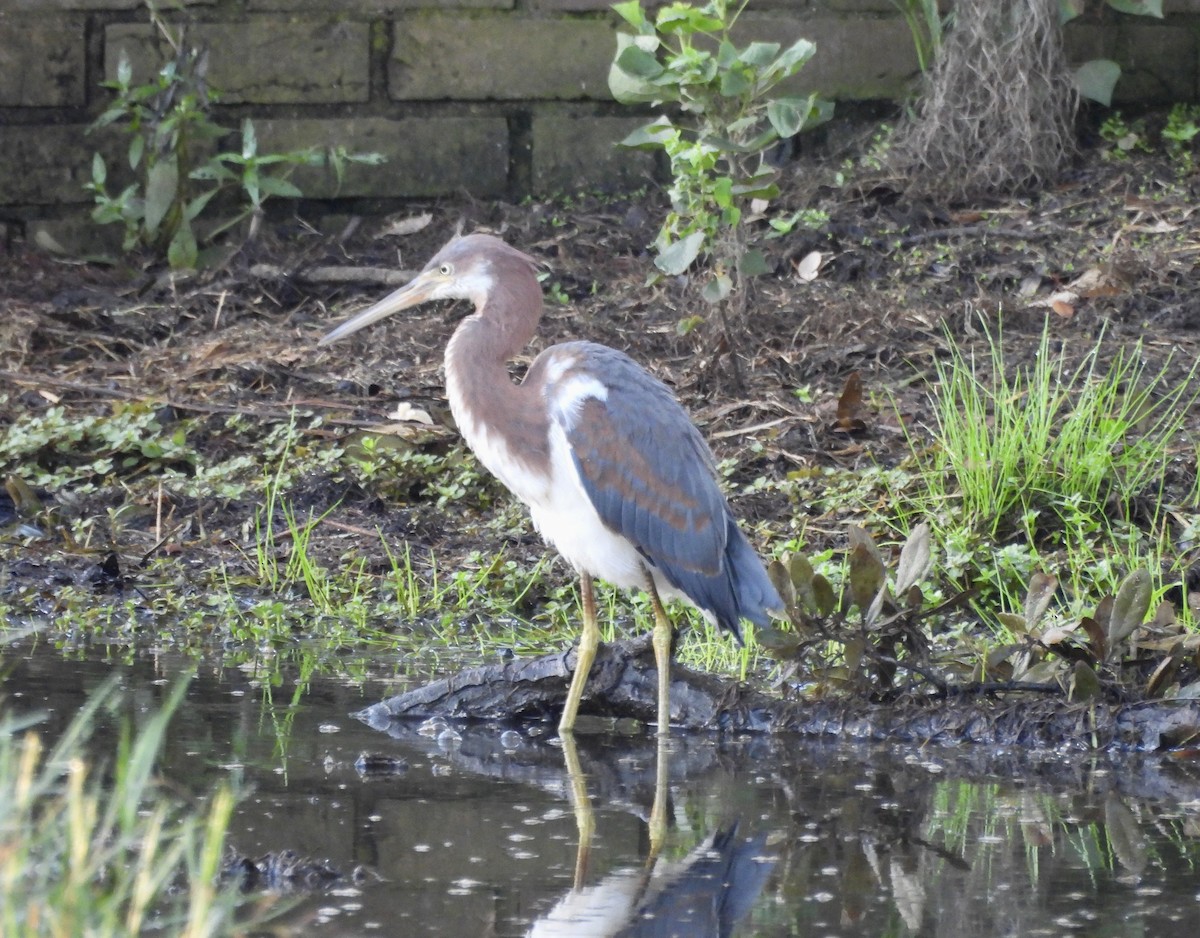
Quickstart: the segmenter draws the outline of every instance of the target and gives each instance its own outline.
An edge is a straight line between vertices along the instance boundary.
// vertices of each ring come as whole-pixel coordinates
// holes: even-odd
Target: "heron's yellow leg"
[[[669,735],[670,727],[670,703],[669,699],[670,679],[670,664],[672,637],[672,628],[652,578],[648,575],[647,591],[651,599],[655,618],[652,639],[658,673],[658,695],[657,710],[659,735]]]
[[[578,841],[574,881],[574,888],[579,889],[584,884],[590,856],[590,848],[595,828],[594,812],[587,792],[586,781],[579,758],[573,733],[567,732],[562,735],[561,739],[566,767],[570,783],[571,797],[576,820]]]
[[[581,578],[581,596],[583,627],[577,653],[576,666],[558,729],[561,735],[572,732],[588,675],[600,643],[600,633],[596,618],[596,610],[593,581],[590,576],[584,574]]]

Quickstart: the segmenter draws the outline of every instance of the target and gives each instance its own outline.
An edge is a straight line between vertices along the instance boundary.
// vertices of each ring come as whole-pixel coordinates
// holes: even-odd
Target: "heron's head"
[[[464,299],[472,301],[477,309],[481,309],[496,289],[500,272],[516,258],[528,265],[534,264],[531,259],[494,236],[483,234],[473,234],[454,238],[436,254],[416,277],[407,284],[353,317],[321,338],[318,344],[322,346],[332,343],[395,313],[431,300],[446,299]]]

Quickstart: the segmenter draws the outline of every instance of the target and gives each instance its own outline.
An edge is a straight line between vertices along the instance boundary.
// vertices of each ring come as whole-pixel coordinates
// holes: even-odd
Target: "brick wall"
[[[643,121],[609,99],[606,80],[616,18],[601,0],[191,0],[192,36],[211,48],[210,83],[223,92],[219,115],[228,125],[252,115],[266,150],[329,143],[385,153],[389,162],[380,168],[352,168],[338,195],[352,198],[401,198],[468,191],[481,197],[513,197],[593,186],[638,185],[650,170],[647,155],[614,150],[611,144]],[[113,135],[83,135],[107,101],[99,83],[113,74],[123,51],[142,75],[158,66],[155,37],[140,0],[0,0],[0,219],[79,215],[90,199],[83,191],[94,149],[119,154]],[[806,85],[842,101],[901,97],[917,71],[908,30],[891,0],[753,0],[743,19],[746,35],[786,42],[802,34],[818,43],[818,54],[801,77]],[[1068,45],[1073,58],[1115,57],[1126,69],[1117,94],[1122,101],[1159,102],[1197,99],[1197,38],[1200,34],[1200,0],[1168,0],[1165,20],[1106,14],[1068,27]],[[313,197],[334,197],[334,182],[315,172],[296,180]]]

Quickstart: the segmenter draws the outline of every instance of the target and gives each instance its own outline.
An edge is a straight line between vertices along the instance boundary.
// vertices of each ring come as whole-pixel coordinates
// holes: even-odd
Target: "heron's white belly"
[[[532,518],[537,529],[581,575],[592,575],[621,588],[645,590],[647,570],[654,576],[656,589],[662,599],[688,599],[664,579],[658,570],[647,566],[646,561],[630,541],[605,525],[587,495],[561,433],[552,432],[551,458],[554,483],[546,488],[542,499],[528,501]]]

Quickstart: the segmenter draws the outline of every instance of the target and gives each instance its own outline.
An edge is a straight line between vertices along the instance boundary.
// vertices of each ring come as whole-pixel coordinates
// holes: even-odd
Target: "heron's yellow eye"
[[[439,273],[444,276],[449,276],[452,271],[452,266],[449,264],[444,264],[439,267]]]

